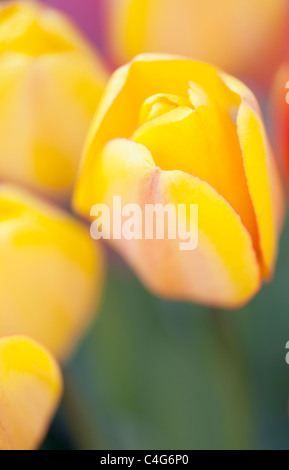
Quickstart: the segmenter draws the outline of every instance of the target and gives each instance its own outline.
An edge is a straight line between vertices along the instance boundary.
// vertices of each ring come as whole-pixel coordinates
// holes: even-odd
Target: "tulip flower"
[[[43,439],[59,402],[62,391],[62,377],[58,366],[54,359],[44,348],[34,341],[22,336],[0,338],[0,450],[32,450],[37,448]]]
[[[1,2],[0,7],[0,168],[1,180],[23,185],[60,202],[68,202],[75,179],[82,147],[88,127],[103,90],[107,77],[107,73],[100,59],[80,33],[66,17],[54,10],[45,7],[33,1],[18,1],[14,2]]]
[[[190,251],[180,251],[179,240],[136,239],[128,240],[122,236],[118,239],[109,236],[109,226],[102,227],[107,239],[120,252],[149,288],[159,295],[167,298],[187,300],[225,308],[235,308],[247,302],[259,289],[263,279],[270,279],[273,274],[277,251],[278,237],[283,217],[283,195],[279,175],[256,99],[246,86],[234,78],[209,65],[177,57],[145,53],[116,71],[109,83],[89,133],[84,154],[84,161],[74,197],[74,207],[88,218],[94,204],[103,204],[112,209],[114,196],[121,196],[123,204],[137,204],[142,208],[149,204],[198,205],[199,214],[198,227],[199,240],[197,249]],[[182,222],[184,227],[188,221],[185,213]]]
[[[94,244],[86,227],[61,210],[18,188],[2,184],[0,188],[0,270],[1,274],[0,293],[0,337],[18,334],[29,336],[39,341],[61,360],[67,359],[93,317],[99,302],[104,272],[103,259],[99,246]]]
[[[106,39],[111,57],[116,64],[121,65],[132,58],[137,54],[144,52],[161,52],[185,55],[192,58],[209,62],[235,75],[257,80],[262,83],[268,80],[284,51],[286,23],[286,16],[288,5],[287,0],[152,0],[105,0],[107,15],[108,31]]]
[[[289,184],[289,63],[282,65],[276,76],[273,87],[271,100],[272,114],[272,123],[275,139],[275,143],[287,184]]]

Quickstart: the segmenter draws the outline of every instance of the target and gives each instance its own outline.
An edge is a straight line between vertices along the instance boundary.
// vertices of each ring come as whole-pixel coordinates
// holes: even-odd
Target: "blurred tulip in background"
[[[1,403],[0,410],[0,450],[32,450],[37,448],[41,443],[58,405],[62,392],[62,379],[60,370],[54,359],[44,348],[34,341],[28,338],[20,336],[0,338],[0,399]]]
[[[38,340],[47,347],[60,359],[66,359],[92,319],[99,302],[103,285],[104,271],[103,257],[98,244],[93,243],[86,228],[63,211],[18,188],[0,184],[0,224],[1,232],[0,243],[1,271],[0,296],[0,335],[25,334]]]
[[[62,208],[53,205],[49,198],[60,204],[69,202],[81,155],[84,138],[107,78],[107,72],[96,52],[67,18],[54,10],[43,7],[39,2],[18,2],[0,3],[0,232],[1,283],[0,291],[0,449],[35,449],[42,443],[59,401],[62,390],[62,380],[58,365],[46,350],[35,341],[39,341],[62,362],[68,359],[89,325],[95,317],[101,296],[105,272],[103,255],[99,245],[93,243],[87,227]]]
[[[1,180],[9,181],[27,186],[60,202],[68,202],[75,179],[84,140],[91,119],[94,113],[107,78],[107,73],[101,59],[81,34],[67,18],[54,10],[44,7],[38,2],[19,2],[0,3],[0,151],[1,155],[0,166]]]
[[[285,51],[285,38],[286,16],[289,12],[287,0],[137,0],[103,0],[106,9],[107,21],[107,28],[105,32],[106,41],[110,56],[116,65],[121,65],[131,59],[137,54],[143,52],[164,52],[184,55],[196,59],[206,61],[223,68],[228,72],[257,84],[267,85],[276,65],[281,59]]]

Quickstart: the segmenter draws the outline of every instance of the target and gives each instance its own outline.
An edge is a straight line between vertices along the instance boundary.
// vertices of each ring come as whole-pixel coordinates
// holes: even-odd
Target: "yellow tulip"
[[[109,241],[125,258],[141,277],[146,285],[156,293],[167,298],[192,300],[199,303],[231,308],[237,307],[248,301],[259,289],[263,279],[272,277],[277,251],[278,238],[283,216],[283,194],[275,161],[273,157],[257,102],[253,94],[238,80],[209,65],[177,57],[149,54],[140,56],[115,72],[109,83],[89,133],[84,154],[84,163],[74,197],[74,206],[82,214],[89,216],[93,204],[103,203],[112,208],[114,195],[121,195],[123,204],[138,203],[141,207],[149,203],[199,205],[199,240],[197,249],[192,251],[179,251],[179,240],[138,240],[116,239]]]
[[[62,392],[62,379],[60,370],[56,362],[46,350],[35,342],[22,336],[0,338],[0,450],[31,450],[36,449],[43,439],[59,402]]]
[[[22,184],[63,203],[68,201],[74,183],[85,135],[107,79],[107,73],[100,59],[66,17],[35,2],[1,2],[0,9],[0,180]]]
[[[92,319],[98,305],[104,273],[102,254],[98,245],[95,246],[86,227],[61,210],[48,204],[20,189],[5,185],[0,185],[0,306],[0,336],[23,334],[38,340],[61,360],[66,359]]]
[[[192,58],[209,62],[223,68],[231,73],[257,79],[261,82],[267,79],[284,52],[285,38],[287,0],[128,0],[105,0],[108,20],[108,31],[106,40],[111,55],[116,65],[121,65],[131,59],[137,54],[144,52],[161,52],[185,55]]]

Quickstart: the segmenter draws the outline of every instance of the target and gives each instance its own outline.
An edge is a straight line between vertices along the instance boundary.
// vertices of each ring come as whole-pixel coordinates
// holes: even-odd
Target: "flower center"
[[[141,108],[139,118],[139,125],[140,125],[155,118],[159,117],[167,113],[180,107],[187,107],[195,109],[190,100],[189,97],[185,97],[180,95],[166,94],[157,94],[152,96],[145,100]]]

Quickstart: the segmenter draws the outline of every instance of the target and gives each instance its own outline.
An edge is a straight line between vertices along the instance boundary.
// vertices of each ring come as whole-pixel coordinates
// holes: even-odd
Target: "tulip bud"
[[[25,2],[1,2],[0,12],[0,175],[2,180],[24,185],[58,201],[68,202],[74,182],[85,136],[107,78],[107,74],[100,60],[86,41],[66,17],[54,10],[46,8],[35,2]]]
[[[37,448],[43,439],[59,402],[62,391],[62,379],[60,370],[53,357],[42,347],[34,341],[25,337],[15,336],[0,338],[0,399],[1,403],[0,410],[0,450],[32,450]]]
[[[148,204],[170,205],[177,208],[182,205],[179,235],[176,239],[148,239],[139,236],[129,240],[124,234],[118,239],[111,237],[108,222],[103,221],[105,238],[120,252],[151,290],[166,298],[188,300],[220,307],[235,308],[247,302],[259,289],[263,279],[269,279],[273,273],[277,253],[278,239],[283,217],[283,195],[279,175],[256,99],[245,85],[210,65],[176,57],[145,53],[115,72],[109,83],[89,133],[85,149],[84,163],[74,197],[74,207],[88,217],[94,204],[104,204],[112,213],[115,196],[121,196],[123,204],[138,204],[143,215]],[[180,251],[180,236],[188,225],[195,231],[197,222],[184,207],[189,209],[191,205],[198,205],[198,247],[191,251]]]
[[[98,305],[104,273],[102,254],[98,245],[95,246],[86,228],[64,212],[19,189],[0,184],[0,270],[1,274],[0,293],[0,336],[8,335],[23,334],[38,340],[62,360],[67,358],[91,321]]]

